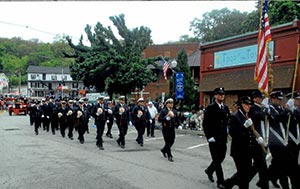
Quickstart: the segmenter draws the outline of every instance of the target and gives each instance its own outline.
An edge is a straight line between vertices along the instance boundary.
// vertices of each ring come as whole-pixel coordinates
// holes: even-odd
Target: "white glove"
[[[62,117],[62,113],[59,112],[58,115],[59,119],[60,118]]]
[[[47,117],[48,120],[49,118],[49,116],[45,116]]]
[[[103,112],[102,108],[98,108],[97,111],[98,114],[102,114]]]
[[[68,117],[69,116],[73,114],[72,110],[69,110],[67,113]]]
[[[249,118],[245,121],[244,126],[246,128],[250,127],[253,123],[251,118]]]
[[[108,120],[105,122],[109,123],[111,121]]]
[[[168,121],[172,120],[171,119],[170,116],[167,116],[166,119]]]
[[[152,119],[149,120],[150,124],[152,123]]]
[[[174,115],[173,111],[169,111],[168,114],[170,117],[174,117]]]
[[[132,122],[130,121],[129,120],[129,125],[132,126]]]
[[[210,142],[215,142],[215,141],[214,137],[212,137],[208,139],[208,142],[212,143]]]
[[[112,110],[108,109],[108,113],[111,114],[113,113]]]
[[[258,137],[256,140],[258,144],[264,144],[264,141],[262,137]]]
[[[44,115],[40,116],[43,118],[44,118]]]

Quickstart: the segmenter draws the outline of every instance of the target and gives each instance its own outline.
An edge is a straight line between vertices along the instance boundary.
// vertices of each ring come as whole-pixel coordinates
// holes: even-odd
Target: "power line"
[[[42,33],[49,35],[56,36],[61,34],[58,33],[54,33],[46,31],[33,27],[32,27],[28,25],[24,25],[10,22],[2,21],[0,19],[0,23],[13,26],[20,27],[36,31]],[[79,38],[75,37],[72,38],[79,40]],[[88,40],[84,40],[87,41],[88,43]]]

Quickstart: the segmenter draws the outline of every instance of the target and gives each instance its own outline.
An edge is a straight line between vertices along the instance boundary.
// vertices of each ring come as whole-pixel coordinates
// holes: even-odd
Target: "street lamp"
[[[177,61],[174,59],[173,59],[170,65],[170,67],[172,71],[173,83],[173,88],[172,86],[173,91],[172,89],[173,94],[172,96],[174,100],[176,96],[176,71],[174,69],[177,65]]]

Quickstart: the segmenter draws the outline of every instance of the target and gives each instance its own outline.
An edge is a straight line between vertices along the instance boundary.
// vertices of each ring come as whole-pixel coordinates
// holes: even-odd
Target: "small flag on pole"
[[[164,78],[166,81],[167,79],[167,72],[169,68],[169,64],[163,57],[162,62],[163,68]]]
[[[261,18],[260,27],[258,35],[258,54],[255,69],[255,74],[254,78],[256,82],[257,81],[258,85],[258,89],[265,93],[266,94],[268,94],[268,87],[269,89],[268,82],[268,50],[267,45],[268,47],[268,42],[271,41],[271,32],[269,22],[268,13],[268,0],[263,0],[263,4],[261,7]]]

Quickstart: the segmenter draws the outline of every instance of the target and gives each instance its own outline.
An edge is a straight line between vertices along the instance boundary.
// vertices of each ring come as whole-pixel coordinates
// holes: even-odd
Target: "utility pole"
[[[20,96],[21,94],[21,66],[19,66],[18,75],[18,90]]]

